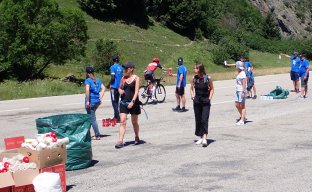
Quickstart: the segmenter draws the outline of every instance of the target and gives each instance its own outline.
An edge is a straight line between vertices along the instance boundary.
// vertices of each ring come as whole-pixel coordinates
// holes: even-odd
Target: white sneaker
[[[199,145],[203,143],[203,138],[202,140],[201,138],[197,140],[196,145]]]
[[[207,147],[208,146],[206,138],[204,141],[203,139],[202,145],[203,147]]]
[[[244,125],[245,124],[244,121],[239,121],[235,124],[238,125]]]

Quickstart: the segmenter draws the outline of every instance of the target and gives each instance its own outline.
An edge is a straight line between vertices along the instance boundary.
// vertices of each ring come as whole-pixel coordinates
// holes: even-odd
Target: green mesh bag
[[[60,115],[57,115],[46,117],[36,119],[36,126],[39,134],[46,133],[54,131],[59,138],[69,137],[69,143],[66,145],[67,153],[66,170],[72,170],[81,169],[89,167],[92,161],[92,156],[91,137],[90,132],[91,120],[90,122],[91,116],[87,114],[64,114]]]
[[[274,100],[275,99],[286,99],[289,94],[289,91],[286,89],[281,88],[283,87],[277,86],[276,85],[276,89],[275,89],[265,96],[272,96]]]

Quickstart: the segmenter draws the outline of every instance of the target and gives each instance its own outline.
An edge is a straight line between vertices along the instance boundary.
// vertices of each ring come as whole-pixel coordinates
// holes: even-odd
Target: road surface
[[[118,133],[118,128],[100,128],[103,137],[98,141],[92,141],[93,158],[95,163],[92,167],[83,170],[67,171],[67,187],[69,191],[79,192],[92,191],[216,191],[247,192],[253,191],[274,192],[296,191],[307,192],[312,191],[312,120],[311,116],[312,112],[311,97],[304,99],[298,99],[298,94],[291,92],[287,99],[268,101],[260,100],[260,95],[268,93],[278,85],[288,89],[292,89],[292,83],[289,78],[289,74],[261,76],[255,78],[259,99],[246,101],[248,123],[243,126],[235,126],[236,118],[239,116],[234,104],[234,86],[235,80],[215,81],[215,94],[213,98],[209,126],[209,146],[205,148],[195,145],[194,126],[194,115],[189,93],[189,84],[186,90],[188,112],[182,113],[174,112],[170,109],[176,106],[174,92],[175,86],[166,86],[167,96],[165,103],[154,105],[148,105],[144,107],[148,114],[148,121],[143,113],[140,117],[140,137],[144,143],[133,147],[134,134],[129,119],[125,139],[130,145],[118,150],[114,148]],[[0,148],[3,149],[3,138],[23,135],[27,138],[33,138],[36,133],[35,119],[52,115],[70,113],[85,113],[83,106],[84,95],[70,95],[64,96],[49,97],[6,101],[0,101]],[[107,91],[102,105],[96,113],[99,121],[103,118],[112,117],[113,112],[110,102],[109,94]]]

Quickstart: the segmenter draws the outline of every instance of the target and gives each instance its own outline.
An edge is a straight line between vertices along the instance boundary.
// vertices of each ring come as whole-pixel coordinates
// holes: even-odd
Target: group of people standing
[[[114,147],[118,149],[123,147],[124,145],[123,139],[125,134],[126,126],[127,114],[131,114],[131,120],[135,135],[134,145],[140,144],[139,133],[138,115],[141,114],[140,102],[138,95],[140,84],[140,77],[134,74],[135,65],[131,61],[121,66],[119,58],[116,54],[112,59],[114,63],[110,68],[110,80],[106,87],[110,92],[112,104],[114,111],[114,119],[120,124],[118,141]],[[91,115],[91,122],[94,132],[92,139],[100,140],[100,133],[96,119],[96,110],[101,104],[105,91],[105,87],[99,78],[96,78],[92,67],[86,67],[85,94],[85,106],[87,113]],[[178,60],[177,85],[176,91],[177,105],[180,109],[180,103],[182,100],[182,105],[181,112],[185,112],[185,98],[184,89],[186,85],[186,68],[183,64],[183,60],[181,56]],[[158,68],[156,67],[162,68],[158,58],[154,58],[152,63],[149,64],[144,75],[146,80],[149,78],[154,85],[154,77],[153,72]],[[155,88],[153,88],[153,96],[155,93]]]
[[[113,56],[113,60],[114,64],[110,67],[110,71],[111,77],[109,82],[106,86],[106,88],[110,89],[111,100],[114,111],[114,117],[119,124],[120,122],[119,135],[118,140],[114,148],[123,148],[123,140],[125,133],[126,122],[127,118],[127,114],[131,113],[131,119],[134,130],[135,136],[135,140],[134,144],[139,144],[139,132],[138,115],[142,112],[139,103],[138,94],[140,78],[134,74],[134,70],[135,66],[132,62],[128,62],[124,65],[119,64],[119,56]],[[100,134],[96,120],[96,110],[101,103],[105,91],[105,87],[99,79],[95,77],[94,73],[94,69],[91,67],[86,67],[85,94],[85,106],[87,113],[91,115],[91,124],[93,128],[94,132],[94,136],[92,138],[96,140],[100,140]],[[122,73],[125,69],[125,75]]]
[[[300,97],[304,99],[307,98],[308,87],[309,71],[309,62],[306,58],[306,54],[299,54],[298,52],[294,52],[293,55],[282,54],[281,52],[280,56],[286,57],[290,59],[290,67],[291,65],[290,73],[290,77],[293,82],[294,89],[292,91],[297,93],[301,92],[301,93]],[[301,82],[301,90],[299,90],[299,78]]]
[[[140,78],[134,74],[135,65],[131,62],[128,62],[124,65],[119,64],[119,56],[113,56],[113,64],[110,68],[111,79],[105,88],[110,89],[111,100],[114,111],[114,117],[120,125],[119,132],[119,136],[115,148],[118,149],[124,147],[124,138],[126,127],[127,114],[131,114],[131,120],[135,134],[134,145],[140,144],[139,131],[138,116],[141,112],[139,97],[138,97]],[[192,78],[190,92],[193,104],[195,119],[195,135],[200,138],[195,143],[207,148],[208,125],[212,98],[214,93],[214,87],[212,78],[205,72],[205,68],[203,64],[195,64],[194,69],[194,75]],[[226,66],[235,66],[237,71],[236,81],[235,104],[240,116],[237,120],[236,125],[244,125],[246,120],[246,107],[245,102],[247,98],[251,98],[256,99],[257,97],[252,64],[248,61],[246,57],[242,56],[235,64],[226,64]],[[94,139],[99,140],[100,134],[96,120],[96,110],[100,104],[104,95],[105,87],[98,78],[95,78],[93,67],[86,67],[86,73],[87,77],[85,81],[85,88],[86,96],[85,105],[87,113],[92,115],[91,123],[94,130]],[[301,78],[301,97],[306,99],[309,74],[309,63],[304,54],[299,55],[296,51],[292,57],[285,54],[280,54],[291,59],[291,70],[290,75],[294,85],[294,91],[299,93],[299,78]],[[185,93],[187,69],[183,62],[183,58],[179,56],[177,74],[168,74],[177,77],[176,88],[175,92],[177,105],[172,111],[184,112],[188,111],[185,107],[186,103]],[[149,80],[153,84],[152,93],[152,98],[155,99],[155,82],[154,71],[158,68],[166,70],[159,62],[159,60],[156,56],[151,63],[149,63],[144,73],[145,80]]]

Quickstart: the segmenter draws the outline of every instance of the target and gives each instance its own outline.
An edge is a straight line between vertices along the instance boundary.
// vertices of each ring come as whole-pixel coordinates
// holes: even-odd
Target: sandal
[[[116,149],[119,149],[124,147],[124,144],[121,142],[117,142],[117,144],[115,146]]]
[[[94,140],[100,140],[101,139],[100,136],[92,136],[91,139]]]
[[[140,141],[139,137],[135,137],[134,145],[138,145],[140,142]]]

